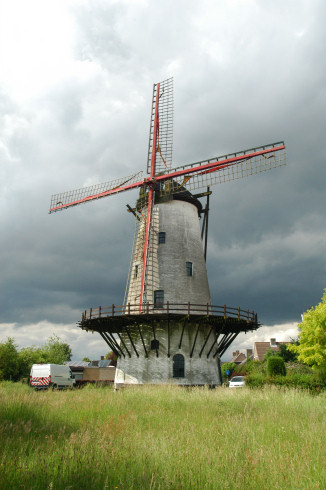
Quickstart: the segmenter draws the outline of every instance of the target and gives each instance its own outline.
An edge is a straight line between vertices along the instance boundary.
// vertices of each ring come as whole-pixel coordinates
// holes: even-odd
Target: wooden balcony
[[[227,307],[226,305],[220,306],[212,305],[208,303],[204,305],[187,303],[161,303],[153,304],[146,302],[140,310],[139,304],[133,303],[129,303],[125,305],[113,305],[105,307],[91,308],[83,312],[82,317],[82,322],[89,320],[104,318],[111,318],[119,316],[127,316],[127,317],[155,315],[170,316],[188,316],[195,315],[209,317],[221,317],[225,319],[235,319],[249,322],[253,324],[258,324],[257,315],[254,311],[241,309],[240,307]]]

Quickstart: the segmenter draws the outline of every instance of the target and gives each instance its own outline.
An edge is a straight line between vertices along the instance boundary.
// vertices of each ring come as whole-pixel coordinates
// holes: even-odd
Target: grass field
[[[175,387],[142,387],[115,392],[110,388],[87,387],[82,390],[59,392],[36,392],[24,385],[3,382],[0,386],[0,448],[1,454],[0,489],[100,489],[105,488],[120,489],[141,488],[164,489],[195,488],[222,489],[229,488],[326,489],[326,394],[313,396],[301,391],[283,391],[276,389],[251,390],[247,389],[234,390],[223,388],[212,390],[195,388],[187,390]]]

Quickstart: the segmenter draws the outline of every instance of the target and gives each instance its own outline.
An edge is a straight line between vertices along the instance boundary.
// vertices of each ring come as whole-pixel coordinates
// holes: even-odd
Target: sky
[[[325,286],[326,219],[325,215],[326,149],[326,82],[325,31],[326,5],[322,0],[260,0],[200,0],[64,0],[11,0],[0,5],[0,342],[12,336],[19,347],[43,345],[53,333],[71,345],[74,361],[86,356],[96,360],[109,349],[99,335],[83,332],[76,326],[83,310],[100,305],[122,304],[129,267],[134,225],[132,215],[126,212],[126,204],[134,205],[138,192],[125,193],[49,215],[50,198],[53,194],[125,176],[146,168],[150,113],[153,83],[174,76],[174,141],[173,160],[175,166],[284,140],[287,148],[287,166],[237,181],[213,186],[210,207],[207,269],[213,305],[237,306],[256,311],[263,326],[255,332],[240,335],[226,354],[225,361],[235,349],[252,348],[254,341],[267,341],[273,336],[279,341],[297,337],[302,313],[319,302]]]

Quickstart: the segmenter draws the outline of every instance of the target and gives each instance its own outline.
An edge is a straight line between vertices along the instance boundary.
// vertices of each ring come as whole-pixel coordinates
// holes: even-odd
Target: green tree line
[[[320,302],[320,303],[303,314],[302,322],[298,325],[299,331],[299,338],[300,342],[296,345],[291,346],[291,350],[298,356],[298,360],[310,366],[314,369],[322,368],[326,369],[326,288]]]
[[[222,365],[222,372],[224,381],[226,381],[235,375],[247,375],[247,385],[254,387],[262,386],[265,384],[274,384],[282,386],[297,387],[307,388],[316,391],[322,389],[326,389],[326,288],[319,304],[306,311],[302,317],[302,322],[298,325],[299,335],[296,341],[293,340],[290,344],[281,344],[278,350],[269,349],[266,354],[262,362],[250,360],[243,364],[239,365],[230,362]],[[225,374],[228,370],[229,374]]]
[[[0,343],[0,381],[5,380],[10,380],[15,381],[29,376],[32,364],[46,363],[61,364],[67,361],[70,361],[72,354],[70,346],[66,343],[60,340],[58,336],[54,335],[48,339],[46,343],[42,347],[36,346],[27,347],[20,349],[19,351],[14,339],[9,337],[6,342]]]

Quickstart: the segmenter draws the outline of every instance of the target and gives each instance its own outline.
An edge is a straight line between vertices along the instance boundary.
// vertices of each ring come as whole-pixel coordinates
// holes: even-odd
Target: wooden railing
[[[141,314],[139,310],[139,304],[133,303],[129,303],[125,305],[116,305],[112,304],[111,306],[94,308],[87,310],[82,314],[82,321],[102,318],[107,317],[113,317],[125,315],[154,314],[177,314],[190,315],[217,316],[227,318],[232,318],[257,323],[257,314],[253,311],[246,310],[239,308],[228,307],[225,305],[221,306],[217,306],[206,303],[205,305],[201,304],[181,303],[172,303],[168,302],[160,304],[151,304],[148,302],[143,305]]]

